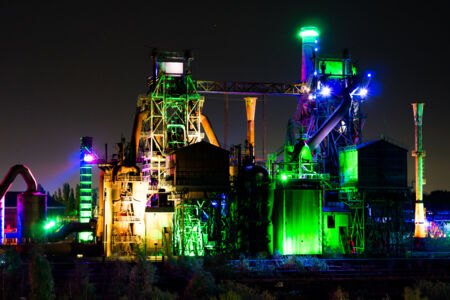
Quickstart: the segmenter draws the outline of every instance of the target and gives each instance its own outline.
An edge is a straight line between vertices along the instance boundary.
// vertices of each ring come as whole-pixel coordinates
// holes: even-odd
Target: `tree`
[[[35,254],[29,267],[29,278],[31,290],[30,293],[30,299],[42,300],[46,300],[55,299],[54,288],[54,283],[51,271],[51,266],[47,259],[40,254]]]

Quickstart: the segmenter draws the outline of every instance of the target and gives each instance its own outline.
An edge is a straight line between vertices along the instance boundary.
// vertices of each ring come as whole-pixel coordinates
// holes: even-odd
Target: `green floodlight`
[[[317,27],[303,27],[300,29],[299,36],[302,38],[315,38],[319,36],[320,34],[320,32]]]
[[[44,229],[47,230],[51,229],[52,228],[56,225],[56,222],[53,220],[50,221],[44,225]]]
[[[281,176],[281,180],[284,181],[285,181],[289,178],[288,177],[286,174],[282,174]]]

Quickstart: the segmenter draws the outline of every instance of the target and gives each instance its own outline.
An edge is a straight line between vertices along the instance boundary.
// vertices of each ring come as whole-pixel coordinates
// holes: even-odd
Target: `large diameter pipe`
[[[131,146],[132,150],[130,154],[129,161],[128,159],[127,164],[132,166],[136,164],[136,160],[138,152],[139,142],[142,128],[142,124],[143,120],[147,118],[149,114],[149,110],[146,110],[141,112],[137,112],[134,119],[132,132],[131,137]]]
[[[16,165],[11,167],[1,183],[0,184],[0,244],[3,244],[4,234],[5,205],[5,196],[11,186],[17,175],[21,175],[27,185],[27,193],[37,193],[37,186],[36,181],[30,170],[26,166],[22,165]]]
[[[218,147],[220,147],[220,145],[213,130],[208,118],[205,115],[201,114],[200,115],[200,120],[203,128],[207,136],[210,143]]]
[[[19,164],[10,168],[10,169],[0,185],[0,198],[3,198],[11,186],[17,175],[21,175],[27,185],[27,192],[37,192],[37,184],[35,179],[28,167],[24,165],[19,165]]]
[[[247,155],[251,156],[250,155],[254,157],[254,148],[255,144],[254,142],[255,138],[254,129],[254,124],[256,104],[257,97],[245,97],[244,99],[245,101],[247,117],[247,136],[248,146],[246,150],[247,150]],[[252,153],[250,153],[250,149],[253,149]]]
[[[426,234],[425,217],[423,199],[423,186],[424,182],[423,177],[423,159],[425,156],[425,151],[423,150],[422,137],[422,127],[423,113],[424,103],[412,103],[414,116],[415,130],[415,150],[411,153],[415,158],[415,188],[416,192],[415,211],[415,227],[414,238],[425,238]]]
[[[311,151],[315,150],[318,146],[324,139],[348,113],[351,105],[351,93],[361,82],[360,78],[356,78],[343,92],[343,98],[339,106],[333,113],[322,125],[306,142],[300,141],[295,145],[292,156],[291,161],[297,160],[301,150],[305,144],[308,146]]]

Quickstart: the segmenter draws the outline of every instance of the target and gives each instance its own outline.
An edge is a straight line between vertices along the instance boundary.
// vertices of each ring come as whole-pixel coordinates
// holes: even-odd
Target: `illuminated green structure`
[[[273,247],[283,255],[314,254],[322,254],[322,199],[321,192],[316,182],[310,182],[310,187],[300,187],[295,185],[301,183],[296,180],[292,180],[277,187],[274,192],[274,202],[272,214],[273,234]]]
[[[92,163],[95,157],[92,151],[92,137],[81,137],[80,158],[80,193],[79,216],[79,223],[89,223],[92,217]],[[92,241],[93,237],[91,232],[80,232],[78,236],[80,241],[85,242]]]

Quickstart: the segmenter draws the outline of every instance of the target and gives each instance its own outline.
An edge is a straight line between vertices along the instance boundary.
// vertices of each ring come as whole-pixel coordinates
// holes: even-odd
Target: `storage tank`
[[[273,232],[273,243],[274,251],[279,251],[282,255],[317,254],[322,254],[322,226],[321,189],[312,187],[305,188],[288,185],[276,188],[274,192],[274,202],[272,214]]]
[[[17,200],[17,221],[18,243],[27,243],[40,240],[44,237],[44,226],[46,218],[47,204],[46,194],[31,192],[25,192],[18,195]]]

